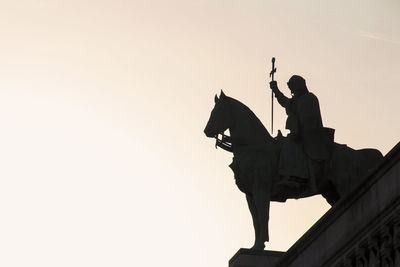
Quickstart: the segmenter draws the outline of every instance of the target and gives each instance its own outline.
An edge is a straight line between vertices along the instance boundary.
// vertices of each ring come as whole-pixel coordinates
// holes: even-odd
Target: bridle
[[[229,136],[224,134],[224,132],[222,132],[220,133],[215,135],[214,137],[216,140],[215,148],[217,149],[219,147],[229,152],[233,152],[233,148],[232,147],[233,143],[232,142],[232,138]],[[221,136],[220,138],[218,137]]]

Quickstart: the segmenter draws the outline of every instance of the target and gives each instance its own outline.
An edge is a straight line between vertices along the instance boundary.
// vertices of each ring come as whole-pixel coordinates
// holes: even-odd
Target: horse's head
[[[229,98],[224,94],[222,89],[219,98],[215,94],[215,105],[212,111],[204,132],[207,137],[214,137],[221,133],[222,133],[233,125],[233,121],[232,114],[229,103]]]

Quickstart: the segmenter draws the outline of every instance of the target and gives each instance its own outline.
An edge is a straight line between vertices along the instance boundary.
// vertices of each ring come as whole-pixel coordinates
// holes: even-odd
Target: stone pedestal
[[[284,252],[272,251],[258,251],[247,249],[241,248],[231,259],[229,262],[229,267],[273,267],[281,258],[284,254]]]

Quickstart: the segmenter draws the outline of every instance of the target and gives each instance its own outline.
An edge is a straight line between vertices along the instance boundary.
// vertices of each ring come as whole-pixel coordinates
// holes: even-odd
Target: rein
[[[222,132],[220,133],[215,135],[214,137],[216,140],[215,147],[216,149],[219,147],[225,150],[226,151],[234,153],[233,152],[233,142],[234,144],[232,137],[224,134],[224,132]],[[273,138],[276,142],[281,143],[282,143],[284,138],[280,130],[278,130],[278,132],[277,136]],[[237,148],[242,145],[238,144],[238,142],[235,142]],[[245,146],[248,146],[244,144],[242,144]]]
[[[216,149],[219,147],[229,152],[233,152],[232,143],[232,139],[230,136],[226,135],[222,132],[216,135],[215,136],[216,142],[215,147]],[[218,137],[221,135],[221,138]]]

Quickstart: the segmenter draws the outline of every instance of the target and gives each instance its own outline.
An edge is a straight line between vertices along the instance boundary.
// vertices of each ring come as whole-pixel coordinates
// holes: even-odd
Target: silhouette
[[[323,138],[317,141],[316,147],[311,146],[310,151],[315,152],[317,157],[302,155],[302,162],[308,166],[316,164],[312,174],[318,176],[313,180],[316,184],[311,183],[308,175],[306,178],[286,174],[280,175],[281,169],[292,170],[290,166],[281,166],[280,160],[285,152],[283,148],[287,143],[293,142],[304,133],[302,127],[309,124],[309,118],[319,129],[323,129],[318,107],[318,112],[311,112],[312,116],[305,116],[306,122],[299,118],[300,122],[292,124],[294,116],[302,116],[303,108],[298,108],[294,113],[289,106],[289,114],[288,122],[291,132],[288,137],[283,137],[279,131],[277,138],[272,137],[258,118],[247,106],[235,99],[227,96],[221,91],[220,97],[215,96],[215,104],[204,132],[206,136],[216,138],[216,145],[234,154],[233,161],[230,166],[234,173],[235,180],[239,190],[246,194],[249,209],[252,216],[255,233],[255,241],[252,249],[262,250],[265,246],[264,242],[269,241],[268,226],[270,201],[284,202],[290,198],[299,198],[308,197],[319,193],[332,205],[359,184],[366,175],[369,169],[373,168],[383,156],[378,150],[372,149],[355,150],[346,146],[328,141],[325,143],[325,136],[314,133],[313,138]],[[295,99],[294,95],[292,100],[285,98],[277,99],[283,106],[285,102],[292,103]],[[297,163],[298,154],[292,159],[287,160],[286,164]],[[231,136],[224,135],[224,131],[229,129]],[[296,153],[305,153],[301,148]],[[272,84],[273,90],[278,91],[276,87]],[[316,109],[316,104],[312,109]],[[223,136],[219,140],[219,135]]]

